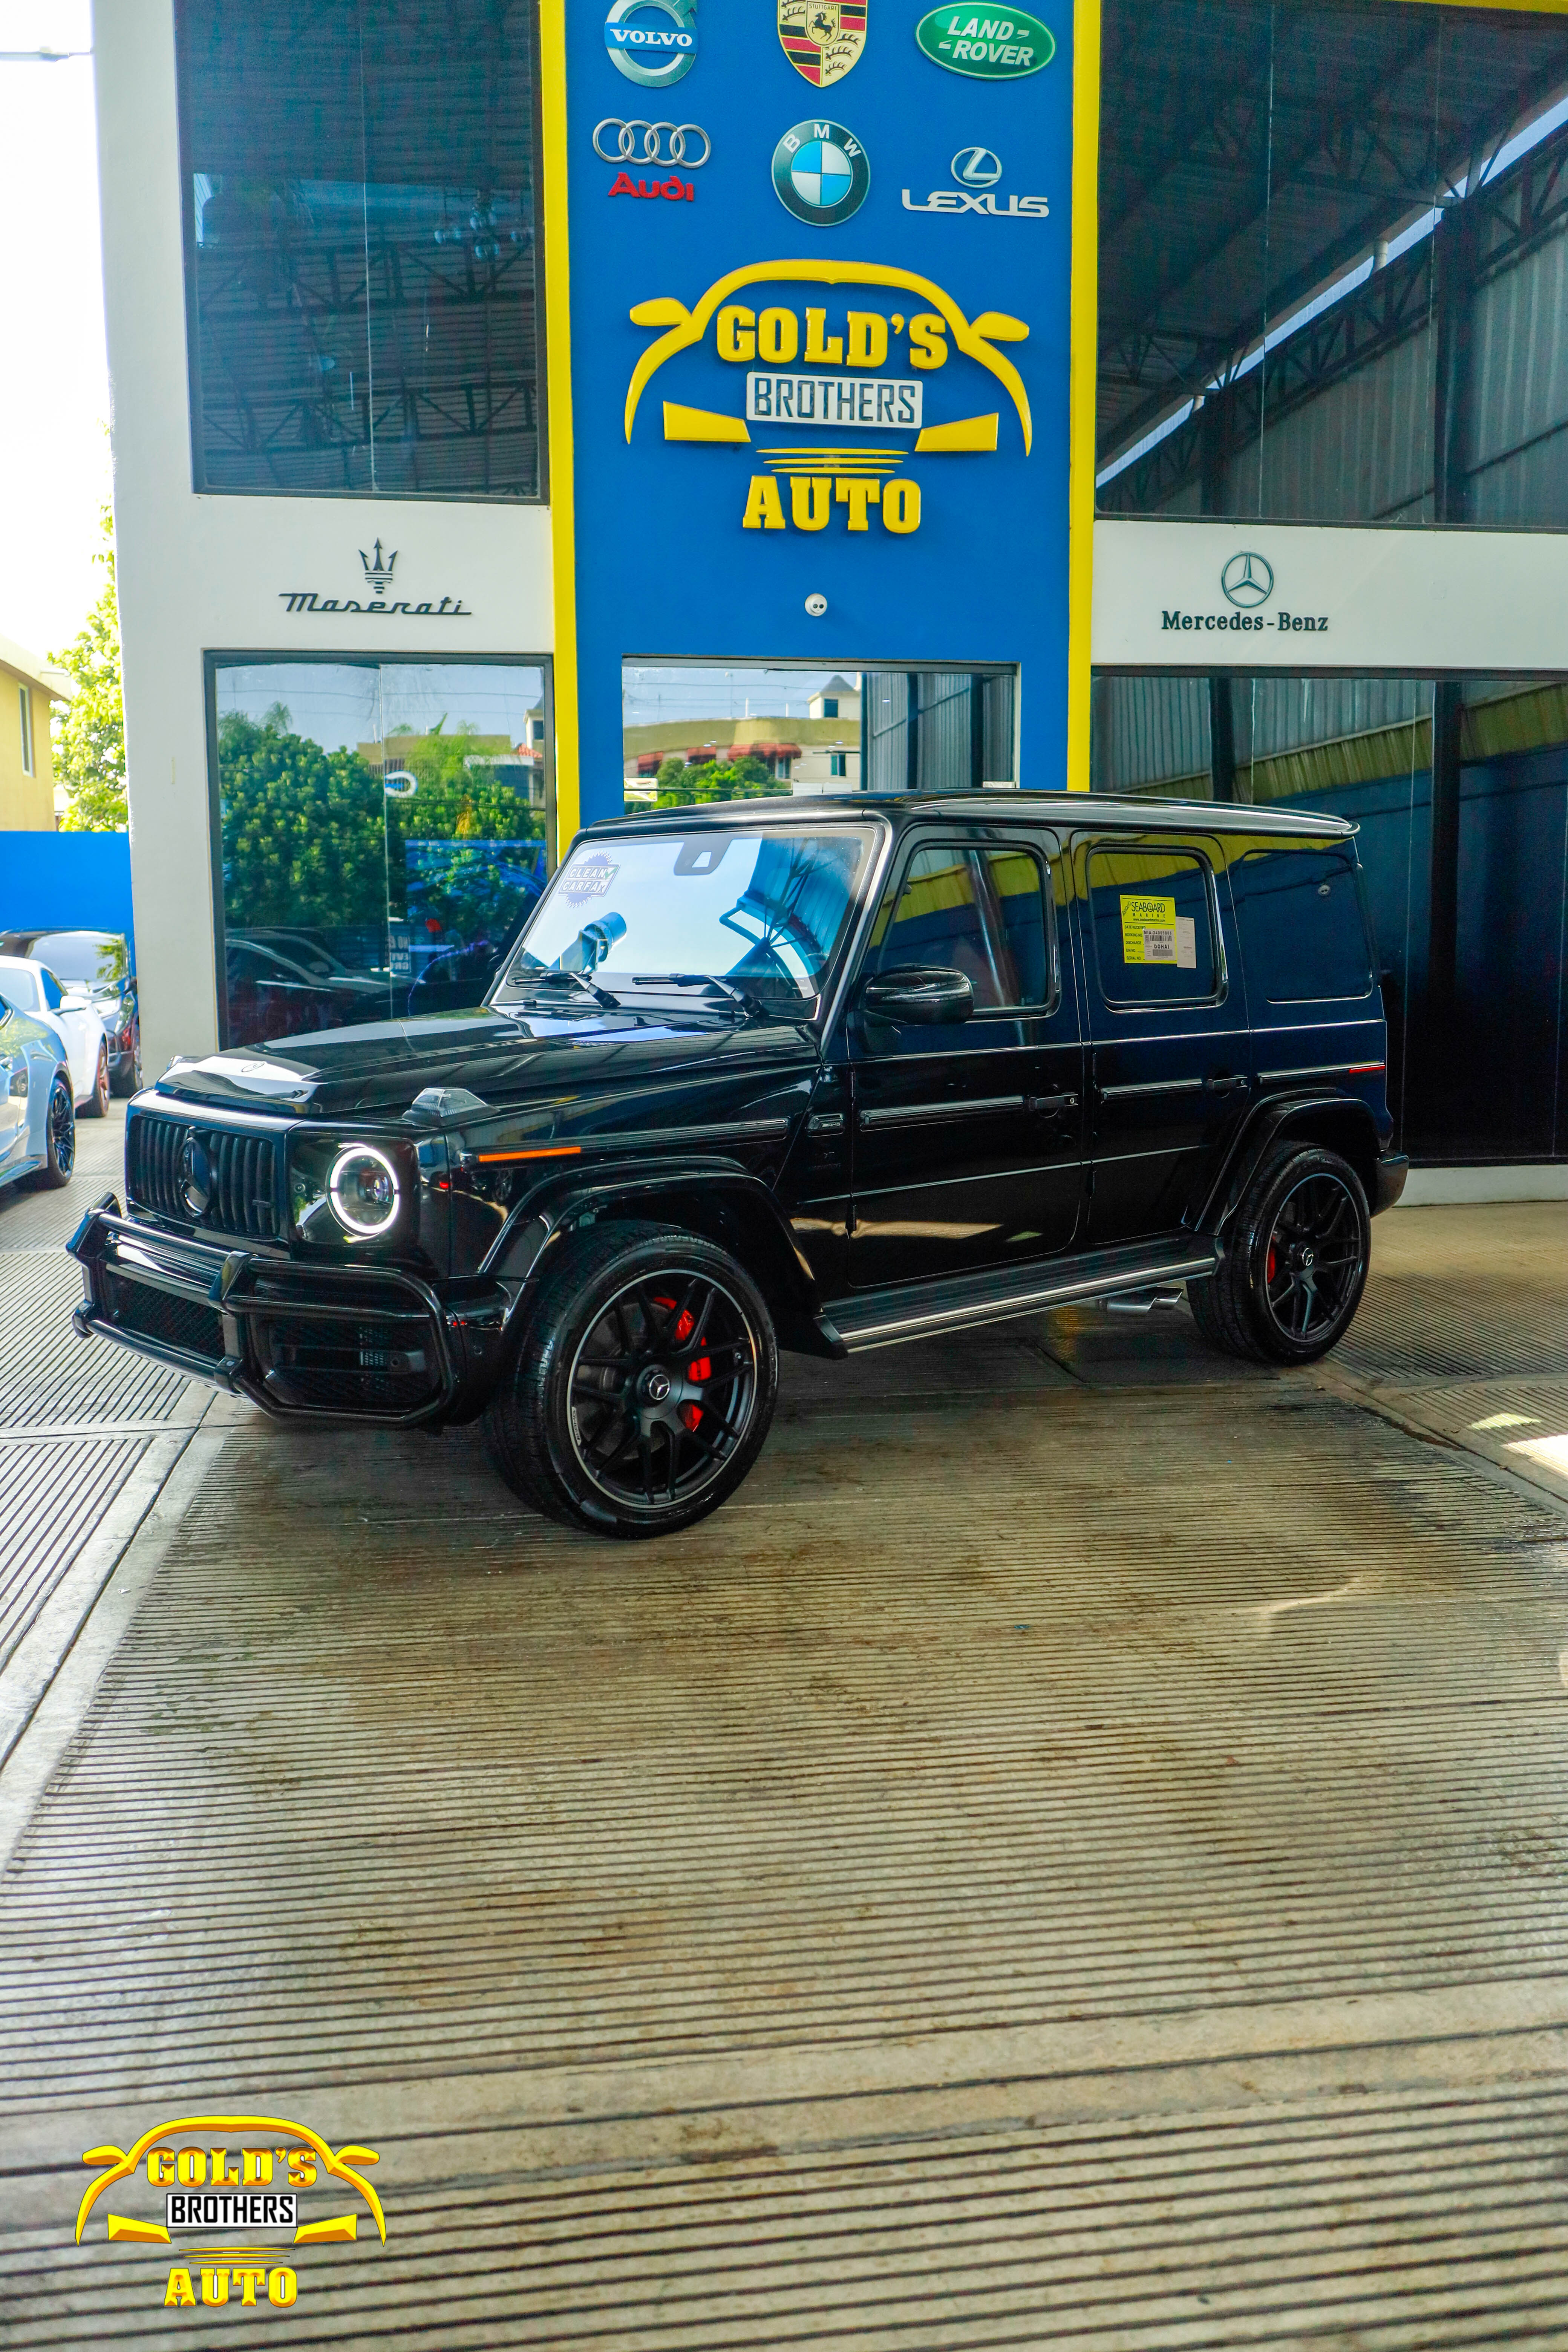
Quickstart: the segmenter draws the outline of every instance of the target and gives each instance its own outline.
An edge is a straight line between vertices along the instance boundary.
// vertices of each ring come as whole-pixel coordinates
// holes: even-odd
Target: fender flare
[[[479,1268],[481,1275],[519,1288],[506,1318],[509,1328],[526,1319],[527,1304],[565,1235],[584,1223],[618,1213],[647,1217],[670,1211],[675,1221],[727,1248],[760,1284],[783,1337],[819,1350],[815,1324],[821,1306],[811,1269],[772,1189],[736,1160],[716,1154],[660,1160],[630,1160],[555,1173],[534,1187],[516,1204]]]
[[[1253,1171],[1268,1149],[1293,1129],[1323,1141],[1337,1129],[1350,1147],[1333,1143],[1357,1170],[1371,1202],[1375,1197],[1375,1171],[1383,1149],[1373,1111],[1361,1097],[1323,1088],[1313,1093],[1285,1097],[1272,1097],[1254,1107],[1239,1129],[1193,1221],[1194,1229],[1205,1234],[1223,1234],[1234,1214]]]

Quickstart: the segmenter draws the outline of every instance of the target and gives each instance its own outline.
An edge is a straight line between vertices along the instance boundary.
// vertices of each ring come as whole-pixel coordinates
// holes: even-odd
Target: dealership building
[[[1100,793],[1287,804],[1355,819],[1381,954],[1399,1138],[1416,1160],[1458,1167],[1568,1162],[1568,21],[1559,6],[1461,7],[1430,0],[1087,0],[1037,15],[894,4],[808,13],[646,0],[113,0],[95,29],[137,953],[147,1063],[342,1020],[475,1003],[557,853],[580,824],[678,793],[1026,787]]]

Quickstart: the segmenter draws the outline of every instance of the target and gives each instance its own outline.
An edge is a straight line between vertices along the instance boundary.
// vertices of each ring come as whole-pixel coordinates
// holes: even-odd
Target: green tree
[[[128,826],[121,655],[111,513],[107,504],[100,511],[104,545],[94,561],[106,567],[106,583],[74,645],[49,657],[75,681],[77,692],[69,705],[56,705],[51,715],[54,772],[70,794],[62,826],[68,830],[120,831]]]
[[[763,761],[751,753],[727,761],[710,760],[688,766],[673,756],[662,762],[657,775],[658,807],[668,807],[790,794],[789,782],[773,778]]]
[[[444,716],[418,750],[397,761],[417,779],[414,792],[387,800],[388,864],[395,889],[405,865],[404,844],[421,841],[542,840],[544,817],[487,761],[469,764],[476,729],[462,722],[447,735]]]
[[[268,719],[264,724],[230,712],[218,724],[226,915],[232,927],[380,924],[386,912],[387,860],[383,819],[384,789],[379,776],[355,751],[331,751]]]

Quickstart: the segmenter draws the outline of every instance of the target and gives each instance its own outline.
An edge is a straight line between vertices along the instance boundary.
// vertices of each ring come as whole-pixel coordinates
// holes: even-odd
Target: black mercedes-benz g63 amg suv
[[[963,796],[774,801],[663,811],[591,827],[577,838],[482,1007],[329,1031],[175,1065],[129,1109],[123,1210],[108,1195],[71,1242],[86,1282],[75,1326],[216,1381],[279,1416],[430,1426],[485,1417],[494,1462],[521,1496],[553,1517],[612,1536],[650,1537],[690,1524],[734,1491],[760,1453],[773,1409],[779,1345],[831,1358],[1079,1301],[1186,1291],[1200,1331],[1224,1349],[1287,1365],[1318,1358],[1346,1331],[1367,1276],[1370,1215],[1399,1197],[1406,1162],[1388,1152],[1385,1025],[1351,825],[1261,808],[985,792]]]

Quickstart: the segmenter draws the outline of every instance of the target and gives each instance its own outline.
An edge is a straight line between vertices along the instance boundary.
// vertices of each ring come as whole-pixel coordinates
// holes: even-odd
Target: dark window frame
[[[196,283],[194,171],[187,77],[182,68],[184,52],[183,23],[188,0],[174,0],[174,53],[181,207],[182,258],[190,436],[191,485],[194,495],[213,498],[300,498],[326,500],[368,499],[390,507],[403,503],[548,508],[552,500],[549,467],[547,242],[539,0],[530,0],[532,49],[531,132],[535,172],[531,193],[535,228],[533,267],[537,484],[531,494],[475,490],[398,490],[381,492],[357,486],[333,489],[289,489],[274,486],[247,488],[208,484],[204,478],[204,406],[199,353],[200,321]]]
[[[996,1006],[976,1005],[966,1028],[976,1023],[1050,1019],[1060,1008],[1063,994],[1059,938],[1051,856],[1046,845],[1033,835],[992,832],[965,835],[944,831],[940,835],[915,835],[904,842],[900,859],[879,900],[877,914],[888,904],[889,929],[916,856],[933,850],[955,849],[969,853],[1026,854],[1032,857],[1040,875],[1047,995],[1039,1003]],[[877,947],[878,964],[872,965],[869,943],[858,967],[860,978],[879,970],[882,949]]]

